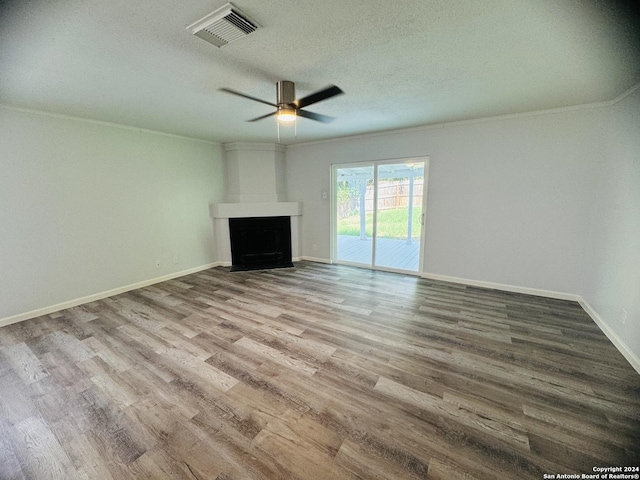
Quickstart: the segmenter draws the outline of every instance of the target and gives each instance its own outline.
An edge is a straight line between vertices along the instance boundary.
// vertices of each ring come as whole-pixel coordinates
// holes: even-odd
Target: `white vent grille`
[[[253,32],[260,26],[230,3],[227,3],[227,4],[186,28],[195,35],[218,47],[228,44]]]

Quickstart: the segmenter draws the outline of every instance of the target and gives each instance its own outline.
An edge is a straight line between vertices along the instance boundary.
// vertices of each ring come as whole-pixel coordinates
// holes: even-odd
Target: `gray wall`
[[[289,149],[287,157],[288,198],[292,201],[303,201],[305,208],[303,219],[303,254],[329,259],[330,202],[321,200],[321,190],[330,188],[330,164],[429,155],[424,272],[433,274],[569,293],[577,293],[584,271],[584,244],[589,233],[589,212],[596,171],[602,148],[598,131],[602,109],[522,117],[372,136],[299,146]],[[319,246],[314,253],[312,244]]]
[[[219,145],[103,124],[0,108],[0,320],[87,296],[211,263],[216,260],[208,204],[223,197],[222,150]],[[162,263],[156,268],[156,259]]]
[[[593,201],[591,205],[591,241],[587,255],[588,273],[585,277],[582,293],[584,297],[606,324],[636,356],[640,358],[640,88],[610,110],[607,121],[606,154],[601,157],[597,174],[597,186],[593,192]]]

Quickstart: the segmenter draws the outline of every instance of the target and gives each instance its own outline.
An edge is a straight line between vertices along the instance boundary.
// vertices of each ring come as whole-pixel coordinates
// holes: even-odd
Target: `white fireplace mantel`
[[[302,215],[302,202],[247,202],[245,203],[224,203],[212,204],[210,207],[211,217],[215,219],[257,217],[284,216],[298,216]]]
[[[231,266],[231,249],[229,231],[229,218],[268,217],[287,216],[291,218],[292,257],[294,261],[299,260],[300,242],[300,227],[302,212],[302,202],[252,202],[250,203],[219,203],[210,205],[210,212],[213,220],[214,234],[216,239],[218,260],[224,266]]]

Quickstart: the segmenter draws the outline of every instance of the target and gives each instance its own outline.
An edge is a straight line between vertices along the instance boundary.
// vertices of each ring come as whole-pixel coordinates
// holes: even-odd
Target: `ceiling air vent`
[[[197,36],[218,47],[223,46],[247,35],[259,28],[258,24],[243,13],[229,2],[222,7],[189,26],[187,29]]]

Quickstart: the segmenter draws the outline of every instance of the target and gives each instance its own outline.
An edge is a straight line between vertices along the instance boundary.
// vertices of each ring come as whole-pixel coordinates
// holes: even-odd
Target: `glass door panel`
[[[336,206],[336,257],[338,261],[349,263],[371,265],[372,261],[373,244],[372,240],[373,228],[374,186],[374,170],[372,166],[336,168],[335,196]]]
[[[333,227],[335,234],[332,260],[341,263],[353,264],[394,271],[420,272],[421,240],[424,222],[423,207],[424,201],[426,158],[413,158],[404,160],[386,161],[358,164],[333,165],[334,217]]]
[[[424,162],[408,162],[406,163],[380,164],[376,166],[377,170],[376,213],[376,235],[374,245],[375,256],[374,265],[384,268],[418,272],[419,266],[421,237],[424,176]]]

